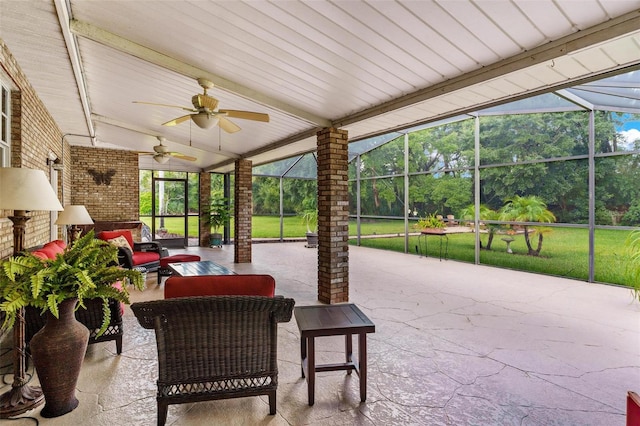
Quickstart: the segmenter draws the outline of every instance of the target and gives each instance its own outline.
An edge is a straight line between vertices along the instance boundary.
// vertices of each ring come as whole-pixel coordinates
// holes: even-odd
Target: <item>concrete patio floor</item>
[[[376,334],[368,334],[368,400],[360,403],[357,376],[338,371],[317,374],[315,406],[307,406],[306,382],[300,377],[299,338],[295,318],[279,327],[279,382],[276,416],[269,416],[267,397],[258,397],[170,406],[167,425],[303,425],[624,425],[626,390],[640,390],[640,305],[627,289],[520,272],[350,246],[350,297],[376,325]],[[125,319],[124,352],[117,357],[113,341],[89,346],[77,388],[80,407],[59,419],[43,419],[36,408],[12,425],[33,425],[36,418],[43,425],[154,425],[156,421],[155,382],[157,372],[154,331],[141,329],[128,306]],[[233,246],[216,249],[192,248],[179,252],[190,252],[215,261],[240,273],[266,273],[276,277],[277,293],[295,299],[297,305],[317,304],[317,251],[298,243],[254,244],[252,264],[233,264]],[[318,363],[343,361],[343,338],[321,338],[316,342]],[[163,286],[155,285],[155,274],[150,274],[145,292],[132,292],[132,301],[162,298]]]

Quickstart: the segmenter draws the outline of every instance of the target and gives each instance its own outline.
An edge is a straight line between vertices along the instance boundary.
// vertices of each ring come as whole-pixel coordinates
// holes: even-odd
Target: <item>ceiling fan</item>
[[[228,133],[233,133],[242,129],[227,118],[228,117],[265,122],[269,122],[269,114],[247,111],[221,109],[217,109],[219,101],[211,96],[207,95],[207,90],[213,88],[214,84],[209,80],[202,78],[197,78],[198,83],[204,90],[204,94],[197,94],[192,97],[193,108],[148,102],[134,101],[136,103],[177,108],[190,112],[190,114],[184,115],[164,123],[161,125],[168,126],[174,126],[190,119],[199,127],[205,129],[211,128],[217,124],[220,128]]]
[[[198,158],[175,152],[170,152],[168,147],[162,144],[166,139],[163,137],[157,137],[160,143],[160,144],[153,147],[154,152],[138,152],[139,154],[144,155],[152,155],[154,160],[160,164],[164,164],[168,162],[171,157],[173,157],[184,160],[189,161],[196,161]]]

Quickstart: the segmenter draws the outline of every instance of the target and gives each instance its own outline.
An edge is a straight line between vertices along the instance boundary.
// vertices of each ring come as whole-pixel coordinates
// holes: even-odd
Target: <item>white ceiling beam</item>
[[[637,32],[640,27],[640,9],[587,29],[578,32],[482,68],[443,82],[361,111],[334,121],[333,126],[340,128],[392,111],[403,108],[449,93],[459,90],[503,76],[509,73],[531,67],[596,45],[631,33]]]
[[[284,147],[290,144],[314,137],[317,137],[317,133],[320,128],[314,128],[301,132],[297,134],[262,147],[256,149],[243,154],[241,158],[246,159],[280,148]],[[226,160],[214,164],[204,169],[206,171],[212,171],[228,165],[233,164],[233,160]],[[311,150],[304,150],[286,156],[289,157],[305,153],[315,151],[315,148]]]
[[[108,117],[101,115],[93,113],[91,117],[94,121],[114,126],[139,133],[154,137],[163,137],[164,135],[149,129],[126,122]]]
[[[88,130],[92,145],[96,146],[95,129],[91,120],[91,112],[90,103],[87,91],[85,78],[78,52],[77,42],[69,27],[70,17],[70,12],[68,8],[68,2],[65,0],[54,0],[54,4],[60,25],[61,31],[64,38],[68,56],[71,63],[78,91]]]
[[[89,39],[140,59],[173,71],[177,73],[194,79],[205,78],[211,81],[218,87],[263,105],[277,109],[285,113],[306,121],[313,125],[327,127],[331,125],[330,120],[288,104],[272,97],[207,71],[188,64],[129,40],[86,22],[72,19],[69,26],[73,34]]]
[[[227,158],[233,159],[240,158],[239,154],[221,150],[210,151],[183,143],[172,138],[167,138],[163,135],[152,130],[119,120],[96,114],[92,114],[91,118],[97,122],[117,127],[139,133],[158,138],[161,137],[165,138],[169,141],[184,146],[189,146],[189,147],[203,152],[214,153]]]
[[[554,92],[554,93],[570,102],[579,106],[582,108],[589,110],[593,110],[595,107],[593,104],[582,98],[564,89]]]

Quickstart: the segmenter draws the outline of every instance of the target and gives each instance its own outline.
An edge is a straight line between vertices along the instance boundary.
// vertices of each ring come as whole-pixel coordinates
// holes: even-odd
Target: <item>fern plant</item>
[[[113,284],[119,281],[127,281],[140,291],[144,285],[140,271],[125,269],[118,266],[117,249],[114,245],[94,237],[94,231],[90,232],[78,239],[61,254],[57,255],[55,259],[42,259],[27,252],[18,256],[14,256],[0,262],[0,310],[7,314],[1,328],[6,330],[14,325],[17,313],[26,306],[32,306],[41,309],[42,313],[49,312],[57,318],[59,314],[59,305],[63,300],[78,298],[77,310],[85,308],[84,300],[98,298],[103,300],[103,323],[98,335],[102,334],[108,326],[110,319],[109,298],[129,304],[129,294],[125,284],[115,288]]]

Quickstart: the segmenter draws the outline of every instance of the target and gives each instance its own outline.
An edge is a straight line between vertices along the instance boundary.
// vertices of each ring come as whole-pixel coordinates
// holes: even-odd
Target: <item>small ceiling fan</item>
[[[152,155],[154,160],[160,164],[164,164],[168,162],[171,157],[173,157],[184,160],[189,161],[196,161],[198,158],[175,152],[170,152],[168,147],[162,144],[166,139],[163,137],[157,137],[160,143],[160,144],[153,147],[154,152],[138,152],[139,154],[144,155]]]
[[[190,119],[199,127],[205,129],[211,128],[217,124],[220,128],[228,133],[234,133],[242,129],[227,118],[228,117],[265,122],[269,122],[269,114],[247,111],[221,109],[217,109],[219,101],[215,98],[207,94],[207,90],[213,88],[214,84],[209,80],[202,78],[197,78],[198,83],[204,90],[204,94],[197,94],[192,97],[193,108],[171,105],[138,101],[133,101],[136,103],[176,108],[191,112],[190,113],[161,124],[167,126],[174,126]]]

